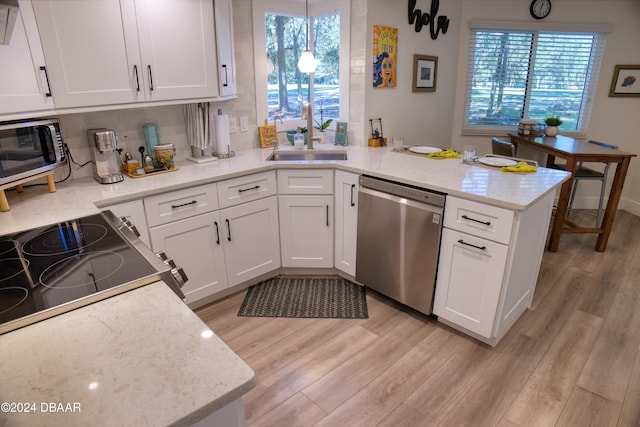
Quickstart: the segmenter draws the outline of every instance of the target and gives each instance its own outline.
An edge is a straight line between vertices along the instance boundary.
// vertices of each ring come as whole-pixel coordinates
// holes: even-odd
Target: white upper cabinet
[[[215,56],[215,37],[213,23],[213,7],[210,0],[82,0],[34,0],[33,5],[47,64],[53,95],[57,108],[93,106],[139,102],[214,97],[218,95]]]
[[[236,74],[235,63],[233,18],[232,5],[232,0],[215,0],[215,23],[218,58],[218,65],[219,87],[221,96],[229,96],[237,94]]]
[[[191,98],[209,98],[218,96],[218,82],[216,69],[214,22],[213,4],[211,0],[135,0],[135,5],[140,43],[140,51],[144,84],[147,101],[154,101]]]
[[[127,103],[144,100],[144,92],[137,91],[136,73],[141,76],[140,64],[134,5],[132,1],[102,0],[88,0],[80,2],[73,0],[34,0],[33,5],[47,64],[53,95],[58,108]]]
[[[49,89],[47,85],[45,64],[44,57],[33,15],[33,10],[29,1],[19,1],[20,11],[15,23],[10,43],[6,45],[0,45],[0,87],[0,114],[16,114],[22,112],[45,111],[53,108],[53,98],[49,95]]]

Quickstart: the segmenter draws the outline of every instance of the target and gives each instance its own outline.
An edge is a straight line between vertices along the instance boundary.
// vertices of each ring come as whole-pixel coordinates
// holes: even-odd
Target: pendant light
[[[305,73],[312,73],[316,70],[318,63],[313,54],[309,49],[309,38],[310,24],[308,10],[308,0],[305,0],[306,12],[307,25],[306,32],[306,50],[302,54],[297,64],[300,72]]]

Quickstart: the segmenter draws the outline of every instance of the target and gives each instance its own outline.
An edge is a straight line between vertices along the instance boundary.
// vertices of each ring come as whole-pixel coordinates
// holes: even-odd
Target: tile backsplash
[[[73,114],[59,116],[63,137],[70,150],[75,163],[82,164],[91,159],[87,130],[97,128],[107,128],[116,131],[119,147],[123,149],[123,153],[129,151],[134,157],[139,156],[138,147],[145,145],[143,125],[152,121],[158,125],[159,143],[175,143],[177,159],[185,159],[189,153],[189,148],[186,140],[185,125],[181,105],[160,107]],[[75,179],[93,175],[93,167],[90,163],[81,168],[75,164],[72,164],[72,178]],[[62,172],[57,171],[56,180]]]

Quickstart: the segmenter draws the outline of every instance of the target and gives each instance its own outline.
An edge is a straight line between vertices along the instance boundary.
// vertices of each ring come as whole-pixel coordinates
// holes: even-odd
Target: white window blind
[[[471,33],[465,101],[465,116],[463,133],[503,133],[515,130],[521,118],[542,120],[549,116],[561,116],[563,123],[560,128],[567,134],[584,135],[588,126],[590,113],[604,48],[605,34],[597,32],[571,32],[472,28]]]

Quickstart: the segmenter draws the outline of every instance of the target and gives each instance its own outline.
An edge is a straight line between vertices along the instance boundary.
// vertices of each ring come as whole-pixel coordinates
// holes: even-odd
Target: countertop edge
[[[434,160],[392,152],[383,148],[351,147],[340,148],[347,151],[348,161],[266,161],[273,149],[251,149],[238,152],[235,158],[219,160],[211,163],[198,164],[185,160],[179,161],[177,171],[151,177],[135,178],[126,177],[123,182],[109,185],[99,184],[91,177],[84,177],[57,185],[57,193],[48,193],[46,186],[27,188],[21,194],[14,191],[7,193],[11,209],[7,212],[0,212],[0,235],[23,231],[36,227],[96,213],[110,205],[140,199],[149,196],[222,181],[254,173],[284,169],[329,169],[368,175],[426,188],[453,196],[504,208],[520,211],[525,210],[567,180],[571,174],[563,171],[541,168],[539,177],[507,177],[505,173],[476,166],[463,166],[456,159]],[[484,195],[479,192],[465,191],[460,177],[467,177],[472,183],[487,179],[490,187]],[[510,196],[518,181],[530,183],[527,195],[515,200]],[[508,191],[502,188],[503,177],[509,182]],[[332,145],[317,150],[336,150]]]

